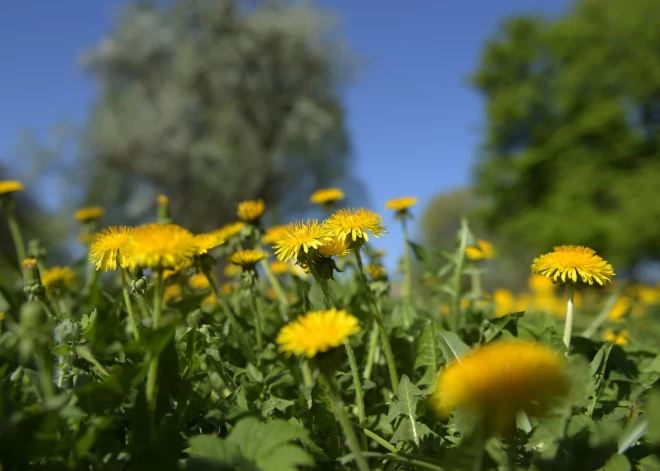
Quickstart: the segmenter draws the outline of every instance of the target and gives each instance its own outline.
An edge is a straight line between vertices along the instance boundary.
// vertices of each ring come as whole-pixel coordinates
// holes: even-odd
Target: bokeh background
[[[474,233],[494,243],[498,253],[485,285],[516,289],[526,284],[531,258],[559,243],[591,246],[615,265],[618,277],[649,283],[658,282],[660,245],[660,4],[657,0],[548,0],[360,2],[350,0],[286,1],[191,0],[139,2],[101,0],[69,3],[28,0],[0,4],[0,178],[20,179],[27,185],[19,200],[26,238],[40,237],[54,261],[85,256],[71,212],[88,204],[105,206],[104,224],[134,224],[155,219],[156,194],[168,194],[176,221],[196,231],[211,230],[234,219],[237,202],[262,196],[267,202],[269,223],[324,215],[307,201],[310,193],[319,187],[338,186],[348,194],[347,204],[368,206],[383,213],[390,233],[374,245],[387,251],[386,266],[395,274],[403,248],[398,224],[382,206],[389,197],[418,196],[412,239],[433,249],[452,249],[461,216],[467,216]],[[4,220],[0,218],[1,270],[6,270],[14,253]]]

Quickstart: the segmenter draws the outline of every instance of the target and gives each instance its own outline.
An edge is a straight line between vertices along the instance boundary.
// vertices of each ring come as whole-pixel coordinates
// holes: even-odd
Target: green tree
[[[275,1],[243,2],[237,0],[176,0],[169,8],[135,7],[122,16],[113,32],[83,58],[83,66],[97,81],[100,95],[93,109],[85,138],[85,153],[93,168],[88,199],[108,205],[119,202],[123,220],[143,218],[152,211],[156,192],[169,194],[177,220],[194,228],[207,227],[235,217],[235,204],[242,199],[261,197],[281,211],[299,210],[307,205],[307,196],[320,185],[336,184],[359,190],[360,186],[348,173],[350,158],[348,137],[344,125],[344,113],[338,91],[350,76],[352,61],[334,30],[332,19],[306,4]]]
[[[660,2],[653,0],[582,0],[565,16],[552,22],[532,17],[518,17],[506,21],[497,35],[487,43],[472,82],[486,97],[487,123],[482,155],[476,169],[476,190],[488,203],[483,213],[487,227],[512,245],[525,245],[544,251],[556,244],[581,244],[593,247],[621,267],[631,267],[638,261],[657,258],[660,253],[660,200],[656,197],[660,183],[660,54]]]

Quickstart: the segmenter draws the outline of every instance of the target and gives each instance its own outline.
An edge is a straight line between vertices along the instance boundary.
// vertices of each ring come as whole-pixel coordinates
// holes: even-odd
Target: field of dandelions
[[[79,239],[89,255],[66,266],[51,266],[38,234],[23,234],[16,218],[16,195],[28,190],[18,181],[0,181],[0,215],[8,224],[17,256],[7,260],[0,286],[0,470],[244,470],[249,471],[340,470],[660,470],[660,324],[660,288],[616,281],[615,268],[589,248],[569,245],[552,248],[531,261],[528,291],[482,290],[481,278],[497,250],[463,222],[454,246],[436,252],[409,241],[407,227],[415,210],[415,197],[394,198],[378,210],[342,207],[343,193],[335,188],[318,190],[309,199],[328,214],[325,220],[300,220],[284,226],[263,227],[269,210],[260,199],[238,203],[236,222],[201,235],[177,225],[166,196],[159,196],[153,222],[138,227],[104,226],[102,207],[82,208],[73,215],[80,225]],[[387,273],[377,243],[388,235],[379,211],[392,211],[403,229],[401,273]]]

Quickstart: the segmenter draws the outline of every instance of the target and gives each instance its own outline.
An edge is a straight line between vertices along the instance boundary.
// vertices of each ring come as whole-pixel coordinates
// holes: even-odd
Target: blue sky
[[[481,98],[467,83],[467,77],[475,67],[484,41],[495,32],[499,21],[509,15],[524,13],[559,14],[569,6],[569,0],[417,0],[413,2],[337,0],[318,0],[318,4],[338,14],[340,31],[344,34],[352,50],[362,58],[363,64],[356,82],[345,91],[345,102],[355,158],[355,172],[365,180],[373,209],[382,210],[383,203],[391,197],[409,195],[420,198],[419,212],[425,202],[435,194],[466,185],[470,180],[470,169],[477,152],[483,118]],[[94,45],[109,31],[123,1],[107,0],[60,2],[37,0],[8,0],[0,3],[0,57],[3,63],[0,78],[0,158],[13,169],[12,150],[22,129],[46,136],[53,123],[62,119],[82,124],[95,95],[94,85],[78,68],[78,56],[87,47]],[[389,251],[387,265],[392,267],[401,250],[399,227],[388,214],[384,214],[390,233],[376,245]]]

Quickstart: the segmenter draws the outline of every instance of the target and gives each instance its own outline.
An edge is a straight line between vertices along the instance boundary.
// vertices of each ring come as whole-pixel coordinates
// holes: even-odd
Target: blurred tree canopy
[[[486,44],[480,63],[472,81],[486,99],[487,121],[481,157],[476,168],[475,192],[487,202],[483,215],[487,227],[510,245],[521,245],[546,250],[557,244],[579,244],[591,246],[623,269],[643,260],[657,259],[660,254],[660,200],[656,197],[660,186],[660,14],[660,3],[656,0],[583,0],[577,2],[570,13],[554,22],[532,17],[513,18],[505,22],[497,35]]]
[[[344,113],[338,90],[350,77],[353,62],[333,28],[333,19],[305,3],[277,1],[243,2],[236,0],[175,0],[166,9],[140,5],[129,9],[120,19],[112,33],[83,57],[83,66],[98,83],[99,94],[84,135],[84,155],[91,172],[87,200],[122,213],[121,219],[135,222],[152,213],[157,192],[170,196],[176,220],[194,229],[216,225],[234,218],[237,201],[261,196],[273,210],[296,211],[306,207],[309,194],[321,185],[342,184],[350,193],[360,195],[361,187],[349,174],[349,140],[344,124]]]

